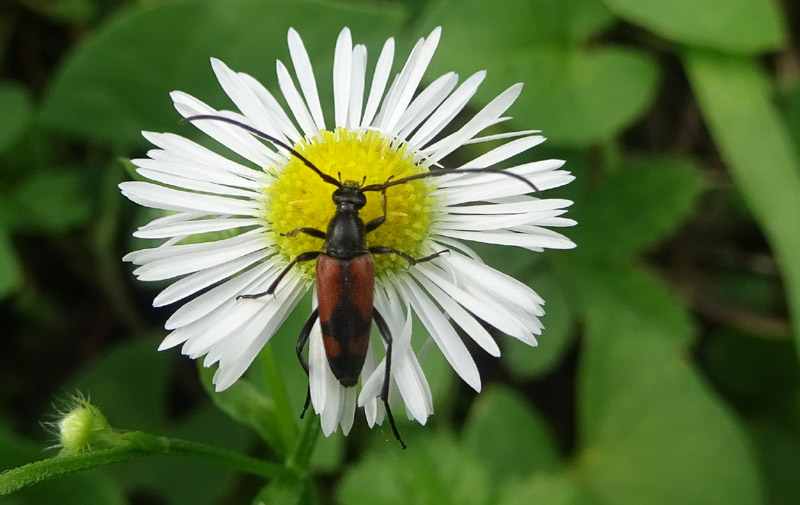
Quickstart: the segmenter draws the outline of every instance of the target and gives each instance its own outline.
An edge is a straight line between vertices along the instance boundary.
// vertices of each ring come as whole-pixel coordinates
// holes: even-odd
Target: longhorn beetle
[[[535,193],[539,189],[519,174],[491,168],[446,170],[437,170],[409,176],[396,180],[391,177],[384,183],[367,185],[351,180],[341,181],[323,172],[299,152],[284,142],[235,119],[214,115],[187,116],[186,121],[212,120],[232,124],[289,152],[315,173],[325,182],[335,187],[332,197],[336,210],[325,231],[308,227],[301,227],[290,231],[284,236],[293,237],[301,233],[324,240],[322,251],[307,251],[296,256],[279,274],[265,292],[240,295],[236,299],[254,299],[274,293],[281,281],[296,264],[316,260],[316,279],[318,304],[304,325],[298,338],[296,353],[305,373],[309,375],[309,368],[303,352],[314,324],[319,318],[326,356],[332,373],[344,387],[355,387],[365,362],[371,325],[374,321],[386,345],[386,365],[380,397],[383,403],[394,435],[404,449],[406,448],[397,428],[388,403],[392,350],[392,337],[388,324],[373,305],[374,283],[374,265],[372,254],[389,254],[401,257],[411,265],[432,260],[449,251],[445,249],[419,259],[391,247],[378,245],[366,247],[366,235],[381,226],[387,218],[386,190],[390,187],[425,178],[457,173],[497,173],[517,178],[529,186]],[[358,213],[367,203],[365,192],[381,192],[382,215],[364,224]],[[310,385],[300,418],[305,414],[310,402]]]

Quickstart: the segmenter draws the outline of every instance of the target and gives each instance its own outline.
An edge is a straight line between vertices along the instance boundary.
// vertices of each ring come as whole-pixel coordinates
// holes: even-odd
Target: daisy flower
[[[448,250],[431,261],[411,265],[398,254],[374,255],[374,305],[393,337],[390,373],[390,403],[404,402],[407,417],[424,424],[433,411],[432,395],[411,340],[412,314],[419,319],[456,373],[477,392],[482,387],[479,371],[460,333],[495,357],[501,350],[483,323],[533,346],[542,330],[543,300],[528,286],[484,264],[464,241],[521,247],[533,251],[573,248],[573,241],[550,229],[576,224],[562,215],[572,201],[540,198],[535,192],[567,184],[573,179],[560,160],[531,161],[504,169],[518,177],[465,170],[491,168],[545,141],[534,129],[479,136],[481,132],[510,118],[503,115],[521,93],[522,84],[514,84],[465,121],[453,126],[453,120],[463,111],[486,75],[481,70],[462,81],[451,71],[423,85],[423,77],[441,36],[439,27],[416,44],[399,72],[393,75],[394,40],[386,40],[372,72],[367,72],[367,47],[353,43],[346,27],[335,42],[333,75],[334,119],[324,116],[310,59],[296,30],[289,29],[288,44],[294,76],[281,61],[276,62],[279,92],[287,107],[253,77],[232,70],[219,60],[210,60],[216,77],[238,111],[218,110],[178,90],[170,95],[182,117],[215,116],[229,121],[191,120],[192,124],[236,155],[230,158],[173,133],[143,133],[155,147],[146,158],[133,160],[139,174],[153,182],[126,182],[119,185],[123,194],[138,204],[168,212],[134,232],[135,237],[164,241],[156,247],[131,252],[123,259],[139,266],[133,272],[141,281],[170,281],[152,303],[159,307],[187,300],[165,323],[170,332],[159,349],[181,345],[182,352],[193,359],[205,356],[204,366],[218,365],[213,381],[218,392],[232,386],[315,283],[314,261],[300,262],[287,271],[272,295],[249,299],[245,296],[265,292],[293,260],[306,251],[323,251],[324,239],[304,233],[287,234],[298,228],[326,229],[337,208],[331,198],[335,188],[282,146],[259,139],[255,129],[291,147],[321,171],[339,181],[355,181],[362,187],[442,169],[444,158],[465,145],[492,142],[496,147],[459,167],[447,167],[447,174],[390,186],[385,192],[385,210],[380,191],[369,192],[359,215],[365,224],[385,214],[385,222],[366,235],[367,247],[384,246],[418,259]],[[369,426],[381,423],[387,413],[380,399],[386,368],[385,341],[369,339],[359,387],[345,387],[332,375],[319,322],[310,329],[308,356],[310,399],[325,434],[351,430],[356,405],[364,408]],[[312,310],[318,305],[314,292]]]

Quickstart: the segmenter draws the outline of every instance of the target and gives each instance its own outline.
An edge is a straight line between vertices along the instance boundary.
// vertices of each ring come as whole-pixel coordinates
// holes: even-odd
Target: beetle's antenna
[[[239,127],[254,135],[266,140],[275,145],[284,149],[297,158],[321,177],[324,181],[341,189],[342,184],[334,178],[329,175],[324,173],[305,157],[296,150],[284,142],[249,125],[237,120],[223,116],[215,115],[195,115],[184,118],[190,122],[202,120],[213,120],[228,123]]]
[[[428,172],[417,174],[380,184],[373,184],[362,188],[362,191],[382,191],[387,188],[394,186],[399,185],[415,180],[431,177],[457,174],[462,173],[492,173],[506,175],[517,179],[528,185],[534,192],[540,191],[534,184],[524,177],[515,173],[500,169],[490,168],[464,168],[462,169],[448,169],[435,170]]]

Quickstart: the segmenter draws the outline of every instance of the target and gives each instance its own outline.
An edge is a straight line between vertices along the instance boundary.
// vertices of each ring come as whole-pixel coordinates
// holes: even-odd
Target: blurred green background
[[[422,362],[433,388],[436,413],[425,428],[399,421],[410,448],[401,452],[387,427],[369,430],[360,412],[349,438],[336,434],[319,442],[308,478],[267,483],[201,462],[165,457],[151,458],[46,482],[0,499],[1,504],[132,504],[141,505],[265,503],[566,505],[800,504],[800,168],[800,60],[793,34],[800,33],[800,4],[789,0],[402,0],[325,2],[248,0],[3,0],[0,11],[0,470],[54,455],[55,436],[41,424],[54,419],[63,399],[79,390],[89,396],[115,427],[199,440],[281,462],[299,426],[281,434],[276,426],[278,395],[257,372],[222,395],[207,395],[193,363],[175,351],[156,353],[169,310],[149,307],[158,286],[135,283],[120,256],[144,245],[129,238],[133,228],[154,216],[122,199],[115,184],[130,177],[127,159],[147,152],[140,130],[169,131],[194,137],[194,129],[178,123],[168,92],[182,89],[219,108],[231,107],[215,80],[207,58],[216,57],[276,88],[274,59],[289,60],[285,34],[291,25],[299,31],[311,56],[323,100],[330,95],[334,38],[344,25],[369,49],[371,69],[384,38],[397,37],[399,65],[416,39],[441,24],[444,36],[426,79],[454,69],[463,77],[485,68],[490,75],[472,105],[474,110],[513,82],[525,82],[522,98],[511,108],[514,129],[541,128],[549,141],[529,154],[530,159],[563,158],[578,180],[551,195],[575,200],[569,213],[580,225],[565,232],[578,244],[577,250],[537,254],[506,248],[480,247],[486,261],[525,281],[547,300],[546,330],[535,350],[499,335],[505,354],[496,361],[473,349],[486,385],[479,396],[459,381],[434,347]],[[306,380],[293,354],[296,335],[307,314],[301,307],[274,339],[268,356],[285,380],[294,420],[304,399]]]

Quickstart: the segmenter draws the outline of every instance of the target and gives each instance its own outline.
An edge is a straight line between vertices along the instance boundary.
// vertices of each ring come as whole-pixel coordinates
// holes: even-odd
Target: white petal
[[[483,168],[490,167],[540,144],[546,140],[543,136],[536,135],[513,140],[502,145],[494,149],[463,165],[458,168]]]
[[[290,294],[290,298],[282,300],[278,303],[279,307],[275,313],[268,314],[262,310],[250,324],[234,337],[234,341],[226,344],[225,354],[221,357],[218,371],[215,375],[217,392],[230,386],[243,375],[263,347],[273,335],[302,297],[303,293],[292,287]]]
[[[371,126],[385,89],[391,69],[394,55],[394,48],[395,44],[393,38],[389,38],[384,45],[375,68],[368,99],[361,125],[363,127]]]
[[[349,29],[345,28],[340,32],[336,45],[334,59],[333,79],[335,122],[336,127],[348,127],[347,120],[349,110],[350,88],[350,83],[352,76],[352,42]]]
[[[387,97],[388,102],[382,123],[378,126],[382,129],[388,131],[394,131],[397,124],[402,116],[415,93],[424,73],[427,68],[438,45],[442,29],[438,27],[432,31],[430,35],[414,48],[398,79],[398,85],[393,94]]]
[[[461,285],[464,281],[453,275],[452,281],[448,275],[439,268],[426,264],[420,264],[416,266],[418,271],[432,281],[461,305],[483,320],[507,334],[522,339],[528,331],[517,318],[505,307],[489,296],[472,294]]]
[[[378,422],[378,401],[375,395],[364,396],[364,386],[375,370],[376,366],[376,360],[374,346],[370,341],[362,373],[362,388],[358,398],[358,406],[363,407],[368,426],[371,428]]]
[[[252,201],[209,195],[205,195],[172,189],[150,183],[135,181],[119,183],[119,187],[123,195],[132,201],[146,207],[165,210],[205,212],[215,214],[223,214],[257,216],[258,203]]]
[[[486,75],[486,71],[479,71],[471,76],[458,87],[425,122],[413,136],[409,139],[408,143],[421,149],[435,136],[445,128],[450,122],[466,105],[475,93]]]
[[[288,71],[282,62],[276,61],[276,70],[280,89],[295,119],[306,136],[310,138],[315,136],[320,129],[316,125],[305,103],[298,92],[290,76]]]
[[[445,246],[451,250],[455,250],[463,253],[475,261],[481,262],[483,261],[480,257],[475,251],[459,241],[445,237],[437,236],[430,237],[437,243]]]
[[[317,130],[321,130],[325,129],[324,119],[317,91],[317,87],[312,68],[307,52],[299,35],[293,28],[289,28],[288,41],[290,53],[297,78],[302,90],[304,96]]]
[[[427,418],[433,411],[430,389],[411,346],[411,311],[407,309],[407,316],[403,319],[399,301],[393,289],[389,290],[390,296],[382,289],[376,289],[375,305],[382,313],[395,314],[401,316],[399,320],[395,317],[387,318],[387,324],[391,319],[394,328],[393,335],[398,345],[393,350],[393,358],[391,371],[393,383],[402,397],[409,417],[425,424]],[[384,380],[385,358],[366,380],[362,389],[362,394],[359,399],[360,404],[364,401],[379,394]]]
[[[256,219],[229,218],[231,219],[205,219],[183,222],[154,225],[152,222],[140,228],[132,235],[139,238],[152,239],[180,236],[188,236],[196,234],[208,233],[241,228],[259,225],[259,221]]]
[[[527,194],[531,192],[530,186],[514,178],[498,174],[492,174],[495,178],[494,180],[478,179],[471,179],[470,184],[459,187],[455,186],[458,181],[454,181],[452,186],[447,187],[441,186],[431,194],[436,197],[441,196],[449,206],[476,201],[480,202],[495,201],[508,198]],[[574,176],[564,170],[531,175],[526,177],[539,191],[564,185],[574,180]],[[519,173],[518,166],[506,169],[511,172]],[[450,180],[442,182],[444,184],[451,184]],[[480,174],[481,177],[489,174]]]
[[[203,289],[231,276],[250,266],[254,263],[266,257],[264,252],[259,251],[242,257],[236,260],[227,262],[208,269],[197,272],[175,282],[166,288],[156,296],[153,302],[153,307],[161,307],[175,302],[192,295]]]
[[[242,129],[233,125],[224,122],[211,120],[199,120],[191,123],[197,128],[246,159],[262,167],[268,167],[276,164],[279,160],[275,153]],[[219,111],[212,108],[201,101],[185,93],[178,91],[170,93],[176,109],[183,117],[202,115],[213,115],[224,116],[245,123],[250,123],[244,116],[225,111]]]
[[[204,162],[201,156],[191,160],[166,161],[157,159],[135,159],[130,161],[137,167],[197,180],[210,182],[237,188],[254,189],[261,190],[264,186],[261,178],[264,174],[241,166],[242,169],[254,172],[250,178],[244,178],[230,173],[214,165],[215,160],[209,159]]]
[[[452,367],[463,380],[474,389],[479,392],[481,388],[481,382],[479,373],[474,361],[466,347],[449,322],[420,289],[410,278],[398,278],[398,286],[405,299],[410,302],[421,321],[437,344]]]
[[[430,159],[431,163],[436,163],[462,145],[487,127],[510,107],[522,91],[522,84],[515,84],[507,89],[488,104],[463,126],[455,132],[426,148],[426,152],[431,152]]]
[[[348,435],[351,429],[353,424],[356,406],[356,396],[357,390],[353,387],[343,389],[343,396],[340,423],[343,435]]]
[[[143,265],[157,260],[179,256],[186,254],[223,248],[227,248],[238,244],[242,244],[251,241],[255,237],[260,234],[260,230],[252,230],[230,238],[207,242],[175,245],[170,241],[180,240],[182,237],[176,237],[168,242],[157,247],[132,252],[126,255],[123,259],[137,265]]]
[[[458,325],[482,348],[491,355],[496,357],[500,355],[500,350],[493,338],[477,320],[466,311],[447,294],[440,289],[423,275],[415,271],[411,271],[413,276],[421,283],[431,296]]]
[[[237,259],[248,254],[265,249],[268,245],[257,237],[250,241],[232,246],[188,253],[173,257],[157,260],[144,265],[133,271],[139,280],[148,281],[163,280],[198,271]]]
[[[464,205],[458,206],[449,206],[446,210],[448,214],[476,214],[495,215],[538,212],[542,213],[546,213],[557,210],[563,210],[573,204],[573,201],[562,199],[539,199],[532,197],[524,196],[515,201],[499,202],[487,204]]]
[[[204,320],[194,323],[195,335],[184,345],[183,352],[193,358],[206,354],[204,366],[208,367],[219,361],[221,369],[231,367],[243,357],[253,359],[248,353],[253,351],[253,342],[256,335],[265,330],[264,340],[273,334],[306,291],[306,286],[298,276],[293,276],[282,283],[282,288],[274,298],[269,297],[253,300],[238,300],[234,299],[219,309],[219,314],[211,315]],[[249,291],[261,291],[273,280],[272,276],[258,279],[246,288]]]
[[[254,127],[272,136],[280,138],[282,134],[279,127],[272,121],[270,112],[237,73],[233,71],[221,61],[215,58],[211,58],[212,69],[215,73],[220,84],[226,93]]]
[[[456,215],[444,216],[437,220],[436,228],[438,233],[439,230],[454,230],[475,231],[482,232],[492,230],[506,230],[521,226],[530,224],[539,225],[540,219],[548,219],[564,213],[563,209],[555,210],[513,214],[487,215]]]
[[[571,249],[576,247],[575,243],[562,234],[543,228],[537,228],[524,233],[520,233],[509,230],[502,230],[493,232],[479,231],[469,231],[442,229],[436,231],[443,236],[464,240],[493,244],[522,247],[538,251],[544,248],[559,249]]]
[[[169,133],[142,132],[143,137],[153,144],[161,148],[161,150],[149,150],[148,156],[158,162],[187,166],[196,166],[203,169],[206,174],[213,173],[222,178],[226,173],[234,175],[234,179],[207,179],[213,182],[243,187],[259,187],[265,173],[241,165],[192,141],[177,135]],[[247,180],[255,181],[248,184]]]
[[[281,106],[274,97],[258,80],[247,74],[239,72],[239,77],[251,90],[261,102],[263,106],[267,109],[267,113],[283,134],[279,138],[284,138],[288,139],[293,143],[299,142],[302,137]]]
[[[412,131],[417,128],[424,119],[428,118],[452,91],[458,81],[458,76],[454,72],[450,72],[438,78],[427,87],[417,96],[414,99],[401,118],[396,127],[399,133],[397,134],[398,138],[407,138]]]
[[[366,46],[359,44],[354,47],[352,55],[352,71],[350,88],[349,107],[348,118],[347,123],[348,127],[358,127],[361,123],[361,115],[364,97],[365,77],[367,61],[367,51]]]
[[[437,180],[437,185],[442,188],[452,188],[466,186],[483,187],[490,184],[501,183],[521,183],[518,179],[497,173],[478,173],[460,172],[457,170],[448,170],[447,174],[440,176]],[[556,170],[564,165],[564,160],[551,159],[527,163],[504,169],[531,180],[536,175],[560,173]],[[482,197],[481,200],[486,201],[488,197]],[[567,174],[569,172],[561,172]]]
[[[328,377],[330,373],[325,351],[322,342],[320,325],[317,322],[312,328],[309,337],[309,350],[308,354],[309,374],[309,385],[312,403],[314,410],[318,414],[324,411],[327,405],[329,386],[335,387],[335,384],[329,384]]]
[[[258,192],[231,187],[186,177],[181,175],[175,175],[152,169],[140,168],[135,171],[149,180],[191,191],[220,195],[246,198],[251,200],[260,199],[261,194]]]
[[[176,329],[192,323],[209,314],[226,302],[234,300],[237,295],[244,294],[242,290],[256,279],[277,271],[278,267],[269,263],[265,262],[219,285],[188,302],[175,311],[165,324],[165,329]]]
[[[541,130],[525,130],[523,131],[508,132],[497,134],[480,137],[476,137],[466,142],[465,141],[465,145],[471,144],[475,144],[499,140],[524,136],[528,136],[532,134],[537,134],[541,133]]]

